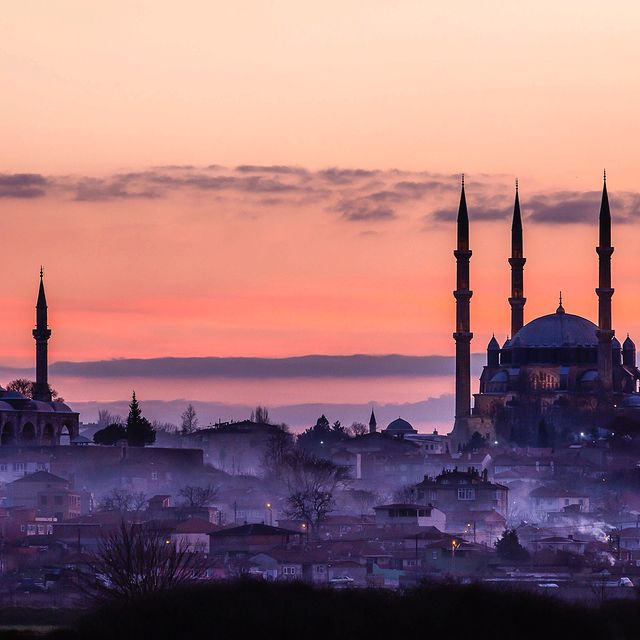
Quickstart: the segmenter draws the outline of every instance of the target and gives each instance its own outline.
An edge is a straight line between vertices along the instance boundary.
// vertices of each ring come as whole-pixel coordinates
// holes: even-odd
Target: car
[[[335,587],[344,587],[351,586],[355,582],[353,578],[349,576],[343,576],[339,577],[336,577],[329,580],[329,585]]]

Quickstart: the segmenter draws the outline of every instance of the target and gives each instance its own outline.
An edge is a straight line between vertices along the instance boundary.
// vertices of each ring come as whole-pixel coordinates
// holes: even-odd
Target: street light
[[[471,529],[473,526],[473,542],[476,543],[476,522],[475,520],[472,522],[468,522],[466,525],[466,529],[467,529],[466,533],[471,533]]]
[[[452,539],[451,543],[452,553],[452,559],[451,566],[453,572],[454,567],[455,555],[455,551],[460,547],[460,543],[455,539]]]
[[[268,512],[268,522],[269,526],[272,526],[272,503],[268,502],[265,505]]]

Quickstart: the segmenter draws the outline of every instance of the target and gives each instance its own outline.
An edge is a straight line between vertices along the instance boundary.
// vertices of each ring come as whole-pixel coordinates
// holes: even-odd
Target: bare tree
[[[137,513],[146,507],[148,500],[145,494],[141,492],[134,493],[126,489],[114,488],[111,492],[106,495],[100,503],[99,510],[104,511],[133,512]]]
[[[316,534],[318,526],[335,507],[334,493],[340,482],[348,478],[345,468],[337,465],[330,461],[316,457],[302,450],[297,449],[290,452],[287,456],[284,469],[284,478],[289,491],[286,512],[289,517],[303,520],[307,525],[311,533]]]
[[[124,420],[121,416],[113,414],[107,409],[103,409],[98,411],[97,425],[104,428],[112,424],[123,424]]]
[[[367,513],[371,511],[372,507],[380,502],[380,496],[375,491],[363,489],[357,489],[348,492],[348,496],[353,502],[359,510],[361,514]]]
[[[181,422],[182,433],[187,434],[191,433],[197,429],[199,421],[197,415],[196,411],[192,404],[189,404],[186,409],[181,416],[182,424]]]
[[[293,437],[284,423],[274,428],[266,443],[262,464],[265,472],[267,476],[276,477],[280,477],[284,465],[287,457],[293,446]]]
[[[218,488],[210,484],[204,487],[200,486],[186,485],[180,489],[179,494],[185,500],[186,506],[192,508],[205,507],[210,505],[215,500],[218,493]]]
[[[352,437],[356,437],[365,435],[369,432],[369,428],[364,424],[360,422],[353,422],[350,427],[347,428],[347,433]]]
[[[250,421],[261,424],[270,424],[269,420],[270,420],[268,408],[258,405],[255,410],[251,412],[250,417]]]
[[[407,485],[397,489],[394,493],[393,498],[395,502],[406,504],[412,504],[415,500],[415,491],[413,485]]]
[[[33,398],[33,394],[35,382],[25,378],[19,378],[11,381],[7,384],[7,390],[15,391],[29,398]],[[52,399],[53,400],[59,402],[64,402],[64,398],[60,396],[56,390],[49,385],[48,384]]]
[[[172,434],[177,432],[179,428],[175,424],[168,422],[162,422],[154,419],[151,423],[153,428],[156,432],[161,431]]]
[[[32,397],[33,381],[25,378],[18,378],[9,382],[6,386],[7,390],[17,392],[30,398]]]
[[[122,522],[119,527],[100,542],[92,568],[99,578],[96,586],[100,595],[122,599],[130,599],[173,588],[198,579],[205,575],[206,567],[203,557],[181,545],[176,545],[161,531],[146,524],[129,524]]]

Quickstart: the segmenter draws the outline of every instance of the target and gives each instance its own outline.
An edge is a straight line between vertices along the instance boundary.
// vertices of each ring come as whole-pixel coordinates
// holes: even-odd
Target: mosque
[[[611,301],[614,291],[611,282],[611,219],[605,173],[599,219],[599,241],[596,251],[599,262],[599,282],[595,291],[598,301],[598,323],[565,311],[561,296],[556,311],[524,323],[524,273],[523,232],[517,183],[512,223],[511,268],[511,323],[510,336],[501,347],[494,335],[487,346],[487,359],[480,378],[479,390],[471,407],[470,347],[473,336],[470,320],[470,263],[469,224],[463,179],[457,221],[457,246],[454,254],[457,264],[456,299],[456,329],[453,335],[456,348],[455,389],[455,421],[451,439],[454,446],[467,442],[476,431],[492,442],[525,446],[545,446],[574,441],[598,428],[610,428],[615,418],[623,417],[640,425],[640,372],[636,366],[636,347],[628,334],[621,346],[612,329]]]
[[[39,289],[36,308],[36,326],[32,332],[36,345],[36,379],[31,398],[17,392],[0,388],[0,447],[15,446],[54,446],[66,441],[72,443],[78,437],[79,425],[79,414],[75,412],[65,403],[52,400],[51,389],[48,382],[48,341],[52,333],[48,326],[47,307],[43,278],[43,273],[41,268]]]

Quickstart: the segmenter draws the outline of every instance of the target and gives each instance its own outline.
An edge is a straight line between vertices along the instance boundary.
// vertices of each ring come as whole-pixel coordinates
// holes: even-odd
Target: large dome
[[[558,312],[537,318],[527,324],[515,335],[510,344],[511,348],[526,347],[550,348],[559,347],[596,347],[598,343],[596,335],[597,327],[594,323],[582,317],[560,311],[561,307]]]
[[[385,430],[385,432],[393,434],[408,433],[418,433],[409,422],[401,418],[397,418],[390,423]]]

